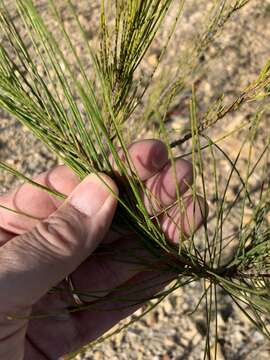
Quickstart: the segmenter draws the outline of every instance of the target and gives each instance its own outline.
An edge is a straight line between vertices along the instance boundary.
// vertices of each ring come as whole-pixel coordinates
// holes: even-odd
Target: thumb
[[[115,212],[117,201],[113,193],[117,193],[116,185],[110,178],[103,174],[96,175],[92,174],[85,178],[71,194],[67,200],[48,218],[40,223],[31,231],[13,239],[0,248],[0,261],[1,265],[0,276],[0,304],[8,304],[9,311],[19,307],[32,305],[52,287],[58,283],[75,270],[97,247],[109,229]]]

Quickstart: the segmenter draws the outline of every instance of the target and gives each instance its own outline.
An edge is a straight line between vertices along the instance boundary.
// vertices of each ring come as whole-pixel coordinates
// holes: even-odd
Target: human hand
[[[33,218],[26,217],[0,209],[0,359],[11,360],[28,359],[32,360],[57,359],[64,354],[74,350],[95,339],[138,308],[135,298],[130,306],[119,306],[119,301],[113,299],[111,289],[131,281],[151,284],[151,274],[143,272],[141,268],[125,260],[129,250],[140,246],[132,234],[119,236],[110,229],[117,203],[116,199],[100,179],[94,175],[89,175],[80,184],[78,178],[66,166],[59,166],[38,176],[35,180],[68,196],[65,202],[57,200],[42,190],[29,184],[25,184],[0,198],[0,204],[26,213]],[[173,204],[176,198],[175,179],[169,162],[165,145],[156,140],[145,140],[131,145],[129,149],[130,156],[141,179],[159,201],[162,210]],[[173,207],[165,214],[161,215],[160,220],[163,229],[169,241],[176,242],[179,237],[179,230],[189,236],[190,226],[196,230],[202,223],[206,214],[205,201],[198,197],[194,204],[190,196],[185,199],[186,209],[185,214],[180,214],[177,207]],[[64,280],[70,273],[75,287],[101,296],[104,301],[99,309],[93,307],[86,311],[56,315],[55,311],[75,305],[74,299],[67,290],[67,284]],[[180,194],[184,194],[192,183],[192,166],[186,161],[177,159],[175,165]],[[115,251],[120,255],[115,259],[109,254],[93,251],[102,243],[110,243],[111,253]],[[29,320],[25,318],[33,313],[46,314],[51,312],[55,314],[44,318]],[[117,193],[116,185],[108,176],[101,175],[103,180]],[[48,291],[56,285],[61,291],[52,294]],[[95,303],[96,297],[92,295],[85,300]],[[158,291],[159,286],[153,285],[150,292]],[[109,304],[111,309],[119,309],[110,312],[104,304]],[[145,203],[150,212],[149,200],[145,198]],[[143,290],[147,299],[149,290]],[[6,319],[11,315],[15,316],[13,320]],[[157,274],[162,281],[164,274]]]

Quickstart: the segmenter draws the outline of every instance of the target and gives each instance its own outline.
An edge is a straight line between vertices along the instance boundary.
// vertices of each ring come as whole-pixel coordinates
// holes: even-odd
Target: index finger
[[[25,216],[0,208],[0,227],[6,231],[17,235],[29,230],[35,226],[38,221],[46,218],[56,210],[63,201],[51,195],[44,190],[28,183],[24,183],[10,192],[1,196],[0,199],[0,205],[13,209],[21,213],[27,215]],[[80,181],[73,171],[64,165],[60,165],[46,172],[42,173],[35,178],[34,177],[35,182],[68,196],[73,191]]]

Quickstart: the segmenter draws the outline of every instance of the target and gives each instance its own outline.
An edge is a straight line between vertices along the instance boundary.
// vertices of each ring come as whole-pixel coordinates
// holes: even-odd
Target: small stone
[[[162,356],[161,359],[162,360],[171,360],[171,357],[167,354],[166,354]]]
[[[264,336],[261,332],[257,331],[255,331],[253,335],[253,339],[257,342],[263,342],[265,340]]]
[[[175,342],[173,338],[169,337],[165,337],[164,340],[164,342],[165,348],[169,348],[175,346]]]
[[[225,360],[225,358],[222,351],[220,343],[219,343],[212,345],[210,352],[211,350],[211,358],[215,359],[216,360]]]
[[[156,55],[154,54],[153,54],[148,57],[148,61],[149,65],[154,66],[156,66],[158,63],[158,59]]]
[[[253,219],[253,213],[251,209],[247,207],[246,206],[243,216],[243,225],[247,225],[251,223]]]
[[[94,353],[93,356],[93,360],[101,360],[105,357],[103,357],[103,353],[99,351],[98,351]]]
[[[163,308],[164,312],[166,315],[170,315],[172,313],[173,309],[172,302],[171,304],[170,299],[166,299],[163,304]]]
[[[219,312],[217,315],[217,321],[218,327],[224,327],[225,329],[226,325],[222,316]]]
[[[195,322],[196,327],[198,332],[203,336],[207,333],[207,329],[206,320],[201,318],[198,318]]]

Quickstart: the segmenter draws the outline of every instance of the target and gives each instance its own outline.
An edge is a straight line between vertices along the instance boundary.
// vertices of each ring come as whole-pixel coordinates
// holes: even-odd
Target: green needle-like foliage
[[[166,68],[160,78],[155,73],[166,56],[166,52],[185,6],[185,1],[161,0],[100,0],[100,19],[98,35],[98,46],[93,46],[76,11],[75,1],[65,0],[65,7],[76,24],[88,63],[81,58],[63,19],[57,1],[47,0],[47,6],[58,29],[51,29],[47,21],[41,15],[33,0],[16,0],[9,2],[0,0],[0,106],[24,124],[82,179],[89,173],[105,172],[114,177],[110,153],[122,179],[116,178],[120,189],[119,206],[113,225],[116,231],[132,230],[152,254],[165,265],[163,271],[174,270],[178,275],[171,285],[151,299],[141,299],[141,303],[149,301],[145,314],[171,292],[194,281],[204,281],[204,291],[197,307],[205,302],[208,332],[204,358],[211,359],[211,334],[218,327],[212,324],[218,321],[212,315],[218,308],[217,287],[224,289],[248,317],[266,336],[270,335],[266,325],[270,315],[270,231],[265,218],[270,209],[270,178],[267,174],[270,145],[270,134],[266,134],[262,148],[255,161],[253,155],[270,89],[270,59],[265,59],[266,64],[256,79],[229,104],[224,96],[219,96],[203,114],[198,110],[196,102],[196,87],[192,85],[201,68],[200,58],[234,13],[241,10],[250,0],[221,0],[213,2],[207,24],[197,41],[186,56],[175,60],[175,68],[172,75]],[[195,199],[199,191],[207,200],[209,193],[216,199],[211,209],[209,222],[198,235],[192,234],[187,242],[179,238],[179,246],[174,246],[167,241],[158,221],[158,213],[150,216],[144,204],[141,194],[151,197],[136,173],[128,153],[128,146],[131,140],[137,139],[142,128],[155,129],[166,144],[172,165],[179,145],[188,144],[188,155],[192,157],[195,185],[189,190]],[[186,132],[173,139],[166,123],[166,115],[177,101],[179,94],[186,88],[192,89],[190,100],[190,125]],[[250,102],[257,102],[257,110],[247,123],[243,123],[239,128],[213,140],[207,130]],[[173,20],[157,62],[145,82],[140,72],[140,67],[157,34],[168,16]],[[234,133],[243,129],[247,132],[239,152],[233,159],[222,147],[220,143]],[[220,183],[222,173],[217,164],[217,157],[223,157],[230,169],[224,188]],[[254,195],[251,190],[250,180],[259,169],[264,169],[258,194]],[[231,204],[227,204],[226,197],[234,177],[239,181],[238,191]],[[1,168],[36,186],[40,186],[8,165],[0,162]],[[129,306],[131,289],[125,289],[124,296],[116,292],[111,299],[123,301],[123,307]],[[151,269],[154,265],[130,252],[127,256],[127,261],[138,263]],[[239,166],[242,150],[248,146],[248,159],[244,171]],[[234,212],[240,216],[237,229],[228,233]],[[237,242],[236,247],[229,258],[224,259],[224,254],[232,242]],[[177,186],[177,202],[179,211],[183,213],[183,202]],[[244,222],[246,208],[252,209],[252,217],[249,223]],[[82,311],[94,306],[90,304],[73,308],[69,311]],[[212,180],[210,191],[206,173],[210,169]],[[20,21],[27,35],[22,36],[17,25]],[[66,59],[63,48],[67,48],[73,61]],[[59,193],[42,187],[53,195],[62,197]],[[56,33],[61,36],[62,44],[57,39]],[[175,10],[172,17],[170,10],[173,5]],[[85,296],[100,296],[83,292]],[[205,164],[206,153],[210,161]],[[120,148],[126,161],[119,154]]]

